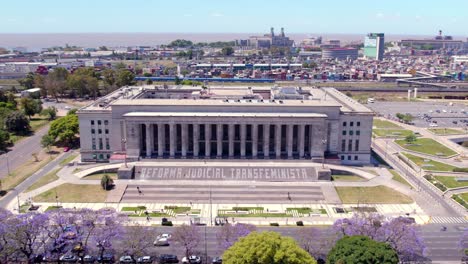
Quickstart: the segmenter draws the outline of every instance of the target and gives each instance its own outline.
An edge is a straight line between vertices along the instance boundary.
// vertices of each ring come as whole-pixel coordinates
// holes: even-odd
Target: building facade
[[[322,59],[329,59],[348,60],[356,60],[358,57],[358,49],[354,48],[331,48],[329,49],[322,49]]]
[[[364,46],[364,54],[366,58],[377,60],[382,60],[384,55],[385,46],[384,37],[384,33],[370,33],[365,37]]]
[[[162,87],[147,86],[122,88],[79,110],[81,152],[83,161],[107,161],[115,154],[125,154],[128,159],[166,159],[170,158],[209,159],[307,159],[321,161],[324,157],[337,160],[345,164],[369,164],[373,112],[360,104],[332,88],[323,88],[275,87],[271,88],[255,87],[205,88],[188,86]]]

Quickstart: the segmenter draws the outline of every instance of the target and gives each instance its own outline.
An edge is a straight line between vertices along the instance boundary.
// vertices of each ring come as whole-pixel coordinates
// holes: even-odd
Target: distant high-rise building
[[[383,58],[385,46],[384,45],[384,33],[370,33],[365,37],[364,46],[364,54],[366,58],[369,58],[377,60],[382,60]]]

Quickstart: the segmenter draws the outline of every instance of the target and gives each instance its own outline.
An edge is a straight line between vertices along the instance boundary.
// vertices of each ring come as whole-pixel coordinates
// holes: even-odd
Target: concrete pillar
[[[264,155],[265,157],[269,157],[269,140],[270,124],[264,124],[263,127],[263,138],[264,136],[263,149]]]
[[[222,139],[223,133],[223,124],[217,124],[217,157],[220,158],[222,157],[223,153]]]
[[[152,148],[151,141],[151,124],[149,123],[145,123],[145,127],[146,131],[145,130],[146,138],[146,157],[149,158],[151,157]]]
[[[163,156],[165,147],[165,133],[164,124],[159,124],[157,125],[158,131],[158,156],[161,157]]]
[[[211,153],[211,124],[205,124],[205,157],[210,157]]]
[[[313,147],[314,145],[314,141],[317,140],[313,138],[314,134],[313,135],[313,130],[315,126],[316,125],[310,125],[309,128],[309,152],[311,153],[309,153],[312,158],[314,151]]]
[[[407,98],[409,102],[411,98],[411,90],[408,90],[408,93]]]
[[[170,138],[170,157],[173,158],[175,157],[176,143],[176,138],[177,134],[176,133],[175,124],[169,124]]]
[[[186,158],[185,157],[187,156],[188,142],[188,125],[186,124],[182,124],[181,127],[182,145],[182,149],[181,147],[182,153],[182,157]]]
[[[200,134],[199,129],[199,124],[193,124],[193,147],[194,157],[198,157],[199,155],[199,138]]]
[[[305,139],[305,125],[301,124],[299,125],[298,126],[298,147],[299,157],[302,158],[304,157],[304,153],[305,145],[304,147]]]
[[[276,124],[275,127],[275,148],[276,158],[280,158],[281,154],[281,126],[280,124]]]
[[[245,158],[246,154],[246,124],[241,124],[240,127],[240,137],[241,141],[240,143],[241,153],[241,157],[244,158]]]
[[[233,157],[234,155],[234,132],[235,134],[234,128],[234,124],[230,124],[228,125],[229,131],[228,129],[229,145],[229,157]]]
[[[251,133],[252,139],[252,156],[253,158],[257,158],[258,152],[258,124],[252,124],[252,129]]]
[[[414,99],[416,99],[417,98],[418,88],[414,88]]]
[[[294,125],[287,125],[286,145],[287,150],[287,154],[288,158],[292,158],[293,152],[293,129]]]

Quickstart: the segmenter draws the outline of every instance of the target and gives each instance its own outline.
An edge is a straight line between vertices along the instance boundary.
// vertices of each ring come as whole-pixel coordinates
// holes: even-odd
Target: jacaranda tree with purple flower
[[[136,260],[136,256],[141,255],[148,253],[148,249],[152,248],[153,244],[152,244],[154,237],[153,233],[151,229],[147,227],[137,225],[135,226],[129,226],[125,227],[121,247],[122,245],[121,251],[128,255],[132,257],[135,262]]]
[[[229,248],[241,237],[247,236],[247,235],[256,230],[255,225],[238,223],[234,225],[227,223],[222,226],[217,230],[216,234],[217,240],[221,250],[224,251]]]
[[[128,219],[127,215],[120,214],[113,209],[109,208],[108,209],[99,211],[100,219],[98,227],[95,230],[93,238],[96,243],[97,248],[99,253],[98,255],[102,258],[105,253],[113,249],[114,241],[124,238],[125,230],[124,225],[127,223]]]
[[[197,226],[193,225],[187,225],[183,224],[174,228],[174,232],[172,236],[172,239],[179,244],[184,247],[185,251],[185,256],[187,257],[193,254],[194,249],[197,247],[201,240],[201,235]]]
[[[376,214],[356,214],[350,218],[337,220],[333,226],[333,230],[342,236],[348,236],[361,235],[366,236],[376,241],[388,243],[398,253],[400,261],[414,261],[422,259],[426,252],[426,246],[416,227],[409,219],[401,217],[386,220],[382,215]]]

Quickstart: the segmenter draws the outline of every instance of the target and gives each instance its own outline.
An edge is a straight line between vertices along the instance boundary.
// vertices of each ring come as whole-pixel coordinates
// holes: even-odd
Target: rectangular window
[[[102,151],[103,147],[103,143],[102,138],[99,138],[99,149],[101,149]]]
[[[345,146],[346,148],[346,140],[344,139],[342,140],[341,149],[342,151],[346,151]]]
[[[348,122],[343,122],[343,127],[346,127],[347,123]]]
[[[94,134],[95,134],[95,129],[91,129],[91,133]]]
[[[351,160],[351,156],[349,154],[347,158],[349,160]]]
[[[109,134],[109,129],[105,129],[105,134]]]
[[[110,148],[109,140],[110,139],[106,138],[106,149],[109,150]]]
[[[108,125],[108,120],[104,120],[104,125]]]
[[[352,140],[349,140],[348,143],[348,151],[352,151]]]
[[[355,161],[358,160],[358,156],[354,156],[354,159]]]
[[[98,134],[102,134],[102,129],[98,129]]]
[[[359,140],[356,140],[355,143],[355,151],[359,151]]]
[[[98,125],[101,125],[101,120],[98,120]]]
[[[360,130],[357,130],[356,133],[357,136],[361,135],[360,134]]]
[[[353,130],[350,130],[349,133],[350,136],[353,136],[354,132]]]
[[[343,130],[342,133],[343,136],[346,136],[346,130]]]
[[[361,123],[358,121],[357,124],[358,128],[359,127]]]
[[[94,120],[89,121],[91,122],[91,125],[94,125]]]
[[[345,158],[342,154],[340,158],[342,159],[340,160],[344,160],[344,158]]]
[[[353,126],[354,124],[354,122],[350,122],[350,126]]]
[[[110,157],[110,154],[106,154],[107,159],[111,158]]]

